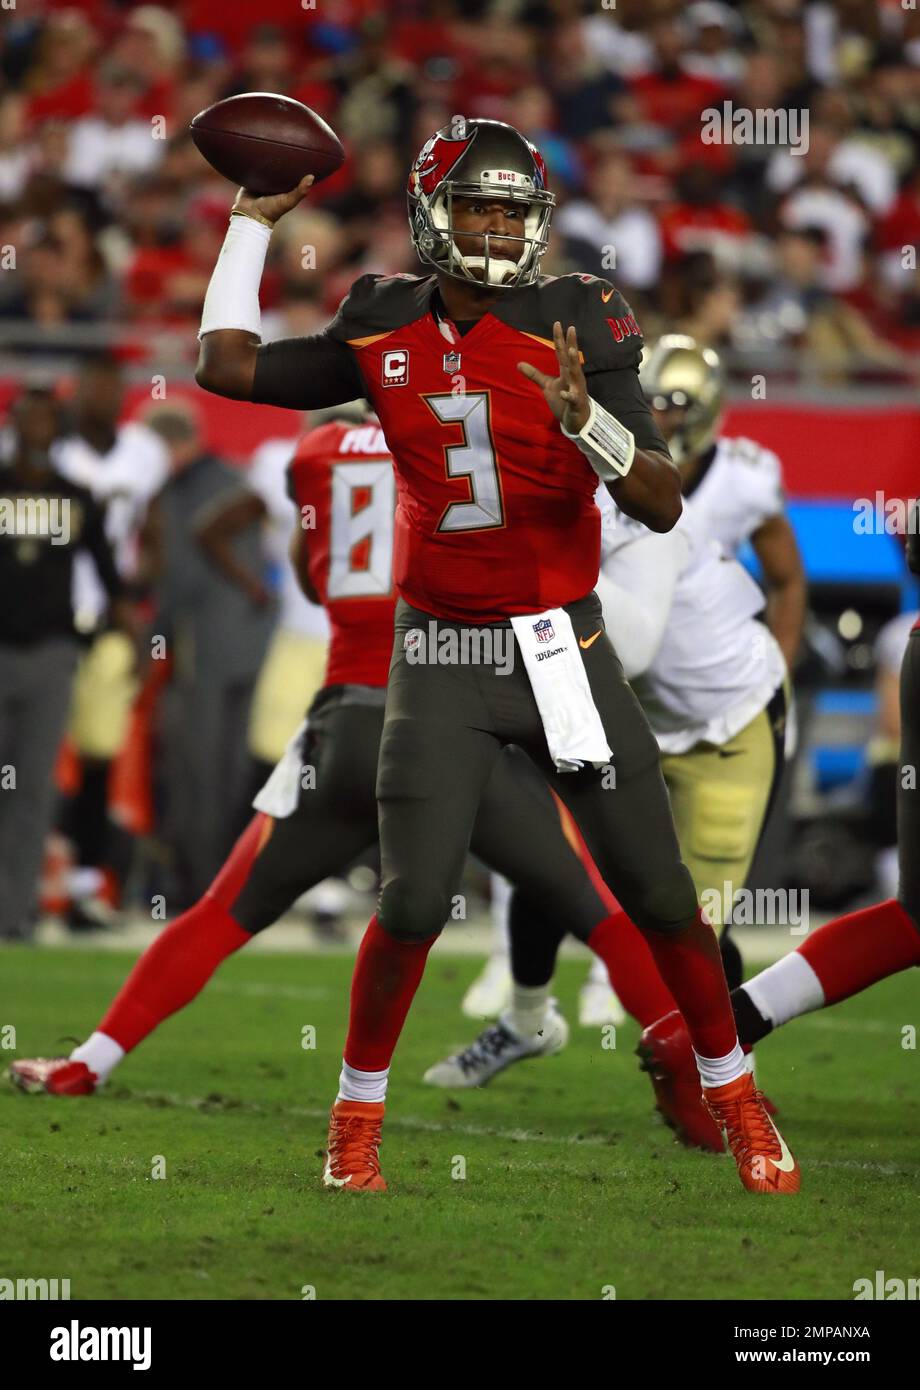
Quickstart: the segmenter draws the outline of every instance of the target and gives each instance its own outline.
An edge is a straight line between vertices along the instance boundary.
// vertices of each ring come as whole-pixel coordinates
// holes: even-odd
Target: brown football
[[[308,107],[291,98],[274,93],[251,92],[229,97],[210,106],[195,116],[189,127],[196,146],[213,168],[237,185],[256,195],[268,195],[291,191],[306,174],[313,174],[317,182],[336,171],[345,160],[344,150],[336,134],[324,120]]]

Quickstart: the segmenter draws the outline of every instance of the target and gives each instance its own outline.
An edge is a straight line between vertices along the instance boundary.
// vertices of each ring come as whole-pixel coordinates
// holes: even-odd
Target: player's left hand
[[[564,334],[560,321],[553,324],[553,341],[560,370],[559,377],[550,377],[528,362],[518,362],[518,371],[539,386],[550,409],[555,417],[569,433],[576,434],[585,426],[589,416],[589,399],[585,377],[582,369],[576,331],[571,325]]]

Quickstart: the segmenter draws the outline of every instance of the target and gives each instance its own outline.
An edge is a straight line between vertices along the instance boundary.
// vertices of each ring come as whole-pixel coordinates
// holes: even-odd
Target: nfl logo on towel
[[[533,629],[539,642],[548,642],[554,639],[554,629],[550,619],[542,619],[533,625]]]

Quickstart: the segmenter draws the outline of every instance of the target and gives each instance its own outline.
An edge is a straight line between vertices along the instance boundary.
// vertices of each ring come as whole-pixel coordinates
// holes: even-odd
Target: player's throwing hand
[[[273,225],[283,215],[294,208],[303,198],[314,181],[314,175],[305,175],[296,188],[287,193],[258,196],[247,192],[245,188],[239,188],[233,207],[233,211],[242,212]]]
[[[553,324],[553,340],[560,371],[559,376],[554,378],[545,374],[528,362],[518,362],[518,370],[541,388],[545,399],[554,416],[568,433],[577,434],[587,422],[590,408],[586,380],[582,369],[576,331],[571,325],[564,335],[560,321]]]

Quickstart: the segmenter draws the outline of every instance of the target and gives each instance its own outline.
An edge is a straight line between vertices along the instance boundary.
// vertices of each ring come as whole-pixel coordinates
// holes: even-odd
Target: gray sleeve
[[[283,339],[260,346],[257,355],[252,398],[253,402],[295,409],[318,409],[337,405],[365,395],[364,382],[351,349],[342,342],[325,332],[307,337]]]
[[[589,394],[634,434],[637,448],[641,450],[656,451],[670,458],[668,447],[642,391],[636,367],[624,367],[613,370],[598,371],[586,376]]]

